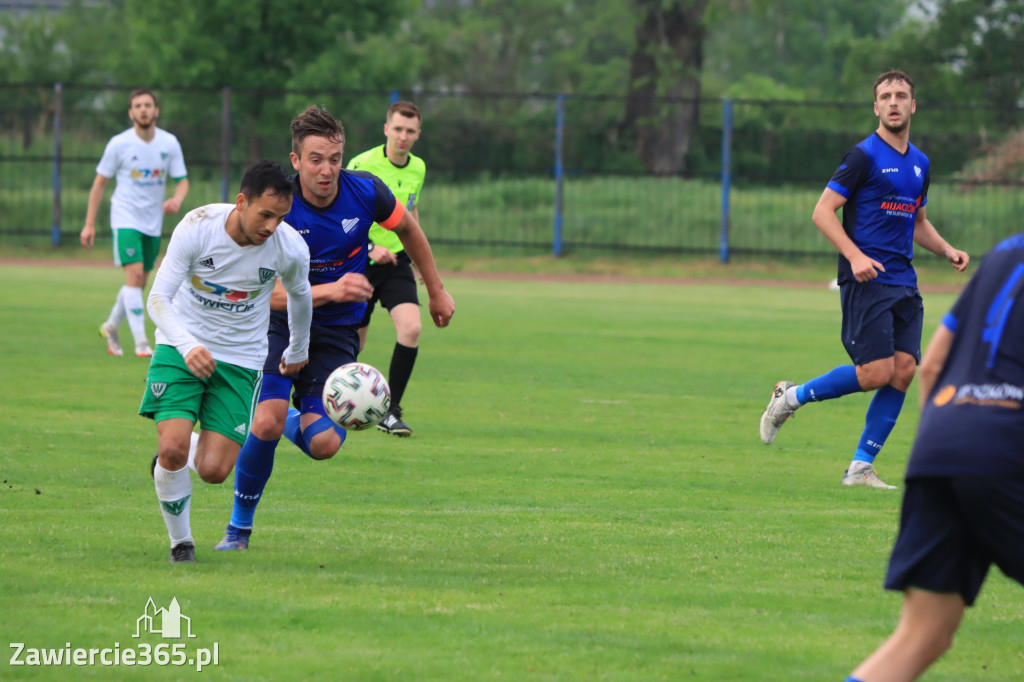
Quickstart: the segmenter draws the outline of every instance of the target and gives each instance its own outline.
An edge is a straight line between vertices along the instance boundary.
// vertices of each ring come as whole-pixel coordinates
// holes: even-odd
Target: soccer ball
[[[391,401],[390,390],[386,380],[376,368],[364,363],[354,362],[340,366],[331,373],[325,384],[322,398],[326,413],[331,420],[348,430],[363,430],[378,424],[387,414]]]

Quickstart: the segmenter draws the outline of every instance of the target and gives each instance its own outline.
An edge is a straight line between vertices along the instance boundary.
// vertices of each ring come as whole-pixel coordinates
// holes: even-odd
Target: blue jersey
[[[404,214],[404,209],[384,183],[374,175],[361,171],[341,170],[339,180],[339,192],[334,202],[325,208],[314,207],[303,198],[297,175],[292,179],[296,186],[291,209],[284,220],[296,230],[308,244],[310,255],[309,282],[313,285],[334,282],[347,273],[364,273],[367,265],[367,235],[371,226],[376,222],[390,229],[400,221]],[[341,303],[328,303],[314,308],[312,323],[319,325],[356,325],[362,320],[367,304],[363,302],[345,302]]]
[[[917,438],[908,464],[907,477],[979,475],[1003,475],[1024,476],[1024,300],[1024,234],[1018,234],[1000,243],[984,258],[980,267],[942,323],[953,333],[953,341],[945,364],[923,409]]]
[[[918,209],[926,204],[929,181],[929,159],[917,148],[909,142],[906,153],[900,153],[875,133],[847,152],[827,186],[847,199],[843,209],[842,224],[847,235],[866,256],[882,263],[885,269],[874,281],[891,285],[917,287],[917,277],[912,265],[914,225]],[[838,283],[855,282],[849,261],[839,254]]]

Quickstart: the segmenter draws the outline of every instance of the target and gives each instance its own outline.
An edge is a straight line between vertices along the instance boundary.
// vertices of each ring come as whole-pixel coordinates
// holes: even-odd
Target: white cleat
[[[780,381],[774,387],[771,399],[761,417],[760,426],[760,438],[764,444],[772,444],[779,430],[783,424],[796,410],[787,405],[785,395],[788,388],[796,385],[792,382],[786,381]]]
[[[108,354],[115,356],[123,356],[123,351],[120,345],[119,340],[118,330],[105,322],[100,326],[99,331],[101,337],[105,340]]]
[[[897,486],[887,484],[879,478],[876,471],[873,467],[869,466],[868,467],[859,469],[855,472],[851,473],[849,470],[845,470],[841,482],[843,486],[847,486],[862,485],[876,488],[893,490],[898,489]]]
[[[136,357],[153,357],[153,351],[150,347],[146,341],[144,343],[136,345],[135,352]]]

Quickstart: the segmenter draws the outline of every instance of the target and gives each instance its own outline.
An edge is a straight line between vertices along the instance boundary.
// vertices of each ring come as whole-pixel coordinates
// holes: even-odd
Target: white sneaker
[[[106,341],[108,355],[116,356],[123,356],[123,351],[120,345],[118,330],[104,322],[99,329],[100,336]]]
[[[137,344],[135,349],[135,353],[137,357],[153,357],[153,351],[149,346],[148,342],[144,342],[141,344]]]
[[[867,467],[859,469],[855,472],[851,473],[849,470],[845,470],[841,481],[842,485],[847,486],[862,485],[875,488],[895,490],[897,486],[887,484],[880,479],[876,471],[871,465]]]
[[[795,386],[794,382],[780,381],[774,387],[771,399],[762,415],[760,423],[760,438],[764,444],[772,444],[779,430],[783,424],[796,410],[787,405],[785,398],[786,390],[790,387]]]

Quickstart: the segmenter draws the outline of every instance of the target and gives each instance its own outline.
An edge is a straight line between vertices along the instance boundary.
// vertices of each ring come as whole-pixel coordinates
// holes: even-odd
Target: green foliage
[[[798,379],[842,362],[836,295],[823,288],[447,279],[459,309],[450,329],[425,328],[416,374],[403,402],[416,435],[405,441],[373,432],[353,433],[335,460],[315,463],[282,442],[247,553],[214,552],[231,508],[231,485],[196,484],[191,513],[199,560],[192,566],[167,565],[167,540],[147,468],[156,443],[154,424],[136,415],[146,369],[143,359],[106,357],[96,330],[121,279],[115,268],[4,266],[0,281],[8,290],[31,291],[0,306],[4,441],[0,464],[0,610],[4,640],[34,647],[134,648],[161,638],[132,636],[149,597],[161,608],[176,597],[197,638],[185,642],[190,651],[218,643],[221,663],[202,672],[213,680],[595,680],[637,681],[694,679],[757,682],[840,680],[883,639],[897,621],[900,596],[883,592],[880,584],[898,520],[899,492],[841,488],[838,480],[862,427],[868,395],[805,408],[769,448],[758,442],[755,424],[773,383],[783,377]],[[1024,678],[1019,632],[1024,626],[1024,591],[994,570],[978,603],[966,616],[954,649],[938,662],[928,679],[1008,682]],[[195,676],[187,667],[10,667],[11,648],[0,664],[2,679],[181,680]],[[878,464],[884,478],[900,480],[917,420],[916,401],[909,400]],[[394,341],[390,324],[383,315],[372,323],[364,360],[384,368]],[[953,297],[927,295],[925,328],[932,329]]]

